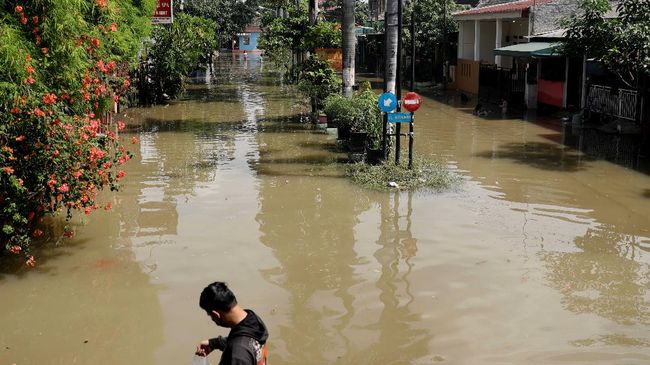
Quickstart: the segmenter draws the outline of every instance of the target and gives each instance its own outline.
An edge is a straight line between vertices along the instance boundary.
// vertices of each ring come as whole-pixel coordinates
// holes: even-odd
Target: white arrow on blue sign
[[[412,121],[412,113],[408,112],[401,112],[399,113],[389,113],[388,116],[388,122],[391,123],[411,123]]]
[[[396,97],[393,93],[389,92],[385,92],[379,96],[378,102],[380,109],[384,112],[389,113],[396,109],[398,104],[397,98]]]

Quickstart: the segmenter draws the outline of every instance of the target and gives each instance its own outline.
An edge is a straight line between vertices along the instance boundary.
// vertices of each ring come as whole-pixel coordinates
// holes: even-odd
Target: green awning
[[[527,43],[521,43],[509,46],[498,48],[494,50],[494,54],[497,55],[517,57],[557,57],[562,56],[559,52],[559,43],[545,42],[529,42]]]

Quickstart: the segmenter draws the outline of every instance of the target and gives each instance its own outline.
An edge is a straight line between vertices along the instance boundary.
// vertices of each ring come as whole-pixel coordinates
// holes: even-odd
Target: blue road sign
[[[380,95],[378,101],[380,109],[384,112],[389,113],[396,109],[398,102],[396,97],[393,93],[389,92],[387,92]]]
[[[399,113],[389,113],[388,116],[388,122],[391,123],[411,123],[412,121],[412,113],[408,112],[401,112]]]

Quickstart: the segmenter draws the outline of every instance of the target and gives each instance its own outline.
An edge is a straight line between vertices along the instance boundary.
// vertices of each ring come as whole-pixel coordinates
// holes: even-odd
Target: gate
[[[482,102],[499,105],[502,99],[507,100],[509,109],[519,110],[523,110],[525,105],[525,70],[518,68],[513,69],[496,67],[496,65],[481,65],[479,76],[479,98]]]

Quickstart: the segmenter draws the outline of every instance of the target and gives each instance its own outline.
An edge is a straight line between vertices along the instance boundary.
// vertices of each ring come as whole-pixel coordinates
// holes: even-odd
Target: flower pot
[[[366,152],[366,162],[371,165],[377,165],[381,163],[383,158],[383,151],[380,147],[379,149],[367,149]]]
[[[351,132],[350,135],[350,150],[354,152],[359,152],[364,151],[367,134],[366,132]]]
[[[348,126],[338,126],[338,139],[345,140],[351,139],[350,138],[350,127]]]

